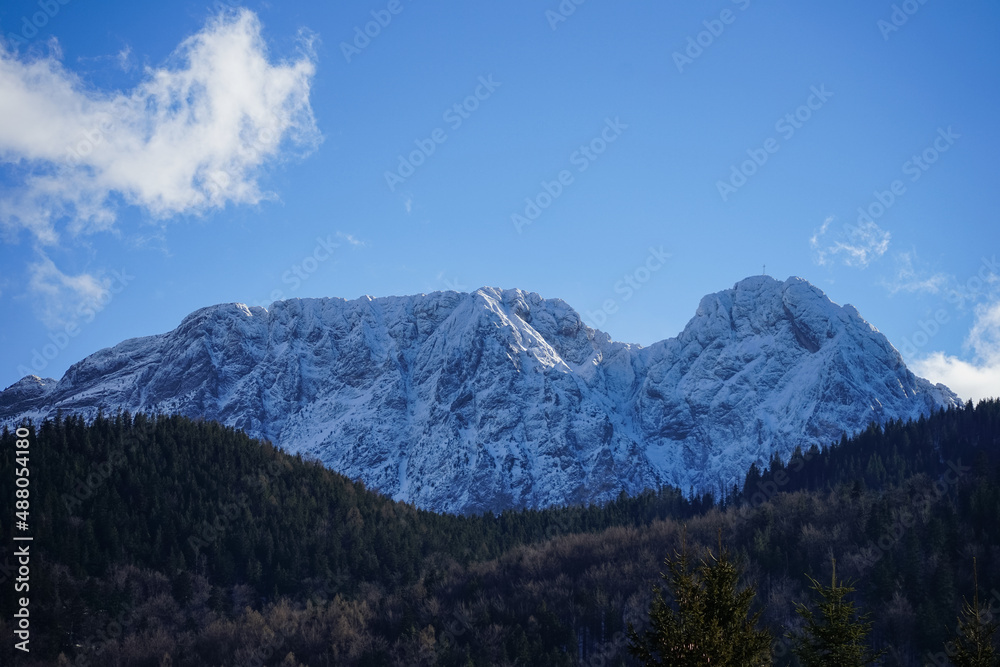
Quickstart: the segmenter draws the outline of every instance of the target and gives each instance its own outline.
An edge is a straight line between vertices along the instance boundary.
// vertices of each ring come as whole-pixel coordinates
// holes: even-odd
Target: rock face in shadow
[[[174,413],[217,420],[315,459],[388,495],[433,510],[465,512],[600,501],[664,484],[713,492],[741,481],[751,462],[766,463],[774,451],[785,457],[797,446],[826,445],[875,421],[914,417],[958,402],[951,390],[914,376],[888,341],[851,306],[838,306],[805,280],[756,276],[704,298],[682,334],[647,347],[616,342],[585,324],[565,302],[517,290],[482,289],[470,294],[450,292],[405,297],[291,300],[273,303],[269,310],[231,303],[197,310],[170,333],[127,341],[96,353],[71,367],[60,381],[27,377],[0,394],[0,420],[5,423],[62,412],[93,416],[99,409]]]

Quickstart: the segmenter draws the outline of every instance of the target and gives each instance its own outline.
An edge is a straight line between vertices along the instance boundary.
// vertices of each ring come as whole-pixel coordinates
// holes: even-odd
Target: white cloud
[[[40,260],[29,265],[28,270],[29,278],[28,291],[40,319],[47,327],[55,329],[75,320],[84,312],[101,310],[108,295],[110,279],[102,278],[86,273],[75,275],[68,275],[60,271],[51,259],[43,255]]]
[[[914,267],[915,253],[911,252],[900,252],[895,255],[896,272],[891,280],[883,280],[883,284],[892,296],[900,292],[938,294],[948,289],[954,289],[955,280],[953,276],[941,272],[930,274]]]
[[[847,266],[864,268],[887,252],[892,235],[873,222],[866,222],[859,225],[848,225],[837,232],[832,240],[825,242],[823,240],[835,218],[831,215],[823,223],[819,229],[814,232],[809,241],[810,247],[815,251],[814,260],[817,264],[823,266],[839,259]]]
[[[828,216],[824,221],[819,229],[813,235],[810,239],[810,247],[814,249],[819,249],[819,241],[822,236],[826,234],[829,226],[836,218],[833,216]]]
[[[979,306],[976,311],[976,317],[965,344],[973,351],[973,361],[968,361],[939,352],[935,352],[910,364],[911,369],[916,373],[932,381],[946,384],[963,399],[977,401],[983,398],[1000,396],[1000,300],[991,304]]]
[[[116,58],[118,65],[123,71],[127,72],[132,69],[131,56],[131,47],[127,45],[117,54]]]
[[[114,224],[119,205],[137,205],[158,219],[222,208],[227,204],[253,204],[271,196],[258,187],[261,166],[279,160],[292,146],[307,153],[320,142],[309,101],[310,85],[316,65],[307,39],[297,60],[274,64],[269,60],[256,15],[247,10],[224,13],[209,21],[202,31],[183,41],[161,69],[146,68],[142,82],[132,90],[107,92],[95,89],[63,66],[57,52],[33,60],[0,48],[0,155],[0,162],[8,163],[19,181],[0,196],[0,225],[9,232],[27,228],[42,244],[56,243],[65,230],[73,235],[110,229]]]
[[[345,233],[337,231],[336,235],[337,237],[343,239],[349,244],[356,247],[365,247],[367,243],[350,234]]]

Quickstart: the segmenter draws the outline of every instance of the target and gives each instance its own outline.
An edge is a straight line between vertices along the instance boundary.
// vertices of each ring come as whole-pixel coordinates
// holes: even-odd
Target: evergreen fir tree
[[[989,616],[990,612],[979,605],[977,565],[974,557],[974,593],[972,605],[965,599],[958,623],[958,635],[954,641],[955,647],[952,661],[956,667],[997,667],[1000,663],[993,644],[993,636],[999,624]]]
[[[660,574],[669,585],[676,609],[666,599],[661,587],[655,586],[650,611],[650,629],[640,635],[629,625],[630,652],[646,665],[659,667],[667,665],[681,667],[710,664],[725,667],[753,667],[770,664],[772,638],[768,630],[757,628],[761,612],[750,615],[750,606],[757,591],[751,586],[738,590],[740,570],[732,561],[727,550],[722,549],[720,540],[719,554],[702,560],[696,571],[692,571],[690,555],[685,544],[680,552],[665,561],[670,574]]]
[[[802,634],[789,636],[793,641],[793,651],[804,667],[860,667],[867,665],[877,664],[884,651],[872,651],[866,644],[871,628],[867,615],[858,616],[853,602],[844,599],[856,589],[843,583],[838,585],[836,579],[836,560],[832,559],[833,571],[829,588],[811,577],[812,588],[819,596],[816,613],[804,604],[796,604],[796,612],[806,621]]]

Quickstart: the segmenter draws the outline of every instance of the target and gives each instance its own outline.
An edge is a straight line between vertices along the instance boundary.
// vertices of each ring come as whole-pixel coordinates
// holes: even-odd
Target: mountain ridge
[[[57,409],[87,415],[119,409],[168,412],[215,419],[322,462],[393,497],[430,509],[463,512],[595,502],[665,484],[698,491],[728,490],[754,462],[765,464],[775,452],[787,458],[794,446],[824,445],[876,422],[917,416],[959,402],[951,390],[915,377],[886,338],[851,306],[838,306],[804,279],[754,276],[702,299],[693,318],[678,335],[645,347],[613,341],[607,333],[586,326],[568,303],[516,289],[482,288],[471,293],[443,292],[402,297],[301,299],[275,302],[269,309],[230,303],[192,311],[172,332],[122,342],[75,363],[59,381],[24,378],[0,394],[0,418],[5,424],[26,416],[41,418]]]

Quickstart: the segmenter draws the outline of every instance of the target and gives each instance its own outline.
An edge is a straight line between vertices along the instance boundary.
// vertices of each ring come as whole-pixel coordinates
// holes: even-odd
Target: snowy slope
[[[71,367],[60,381],[27,377],[0,394],[0,421],[53,414],[56,409],[92,416],[98,407],[183,414],[218,420],[312,457],[391,496],[431,509],[461,512],[603,500],[663,484],[712,491],[741,479],[752,462],[766,462],[775,450],[786,457],[796,445],[827,444],[876,420],[915,417],[958,400],[947,388],[913,376],[889,342],[850,306],[839,307],[805,280],[755,276],[702,300],[696,314],[680,335],[645,348],[611,341],[605,333],[588,328],[566,303],[517,290],[482,289],[470,294],[448,293],[372,299],[298,299],[274,303],[269,310],[232,303],[198,310],[167,334],[130,340],[96,353]]]

